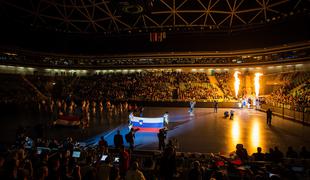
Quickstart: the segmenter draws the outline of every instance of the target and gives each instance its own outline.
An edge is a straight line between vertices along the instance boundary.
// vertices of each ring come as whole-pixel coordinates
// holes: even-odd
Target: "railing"
[[[80,56],[42,53],[20,50],[16,52],[12,51],[0,50],[0,64],[11,65],[19,65],[45,67],[76,68],[112,68],[117,66],[117,68],[136,67],[140,68],[147,67],[180,67],[184,66],[193,67],[200,67],[201,65],[208,66],[232,66],[255,65],[261,65],[279,63],[285,63],[309,61],[310,57],[310,42],[307,42],[298,44],[282,46],[266,49],[248,50],[228,52],[198,52],[158,53],[156,54],[152,53],[119,55],[101,56]]]
[[[280,104],[280,103],[276,105],[266,104],[262,104],[260,108],[260,109],[265,111],[266,110],[270,108],[275,116],[276,115],[277,115],[283,118],[285,118],[300,122],[304,124],[306,124],[310,125],[310,107],[302,107],[298,109],[301,111],[297,111],[298,108],[290,108],[292,107],[284,104]]]

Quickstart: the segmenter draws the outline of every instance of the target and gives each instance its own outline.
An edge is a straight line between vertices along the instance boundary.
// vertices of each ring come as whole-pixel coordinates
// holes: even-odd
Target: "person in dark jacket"
[[[123,137],[120,133],[120,130],[117,130],[117,134],[114,135],[114,145],[116,149],[117,147],[117,149],[121,147],[123,144]]]

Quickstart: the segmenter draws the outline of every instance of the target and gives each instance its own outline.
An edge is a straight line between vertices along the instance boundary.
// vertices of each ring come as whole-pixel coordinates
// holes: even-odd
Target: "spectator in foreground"
[[[203,178],[203,174],[204,174],[203,170],[200,165],[199,161],[195,161],[193,164],[193,168],[190,171],[188,177],[188,179],[193,180],[202,180]]]
[[[303,159],[309,159],[310,157],[310,153],[306,148],[305,146],[302,146],[301,150],[299,154],[299,157]]]
[[[143,174],[138,168],[138,162],[134,161],[136,162],[133,162],[131,169],[127,172],[126,177],[125,179],[128,180],[145,180],[145,178]]]
[[[248,155],[247,151],[243,146],[243,144],[237,144],[236,147],[236,155],[241,159],[239,160],[246,161],[248,160]]]
[[[289,146],[287,152],[286,153],[286,157],[289,158],[298,158],[298,155],[296,151],[294,151],[293,147]]]
[[[122,146],[120,147],[119,160],[119,170],[121,178],[125,178],[126,176],[126,174],[129,168],[130,157],[128,152],[126,151],[124,146]]]
[[[262,153],[262,148],[261,147],[257,147],[257,151],[255,154],[254,152],[252,156],[254,159],[254,161],[264,161],[265,159],[265,155],[266,154]]]
[[[99,148],[102,149],[108,148],[108,144],[106,140],[105,140],[103,136],[101,136],[98,145],[99,143]]]

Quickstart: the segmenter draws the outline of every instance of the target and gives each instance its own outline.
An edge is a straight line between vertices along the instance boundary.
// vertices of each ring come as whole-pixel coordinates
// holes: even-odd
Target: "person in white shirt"
[[[164,120],[164,126],[167,126],[169,124],[168,113],[167,111],[163,116]]]

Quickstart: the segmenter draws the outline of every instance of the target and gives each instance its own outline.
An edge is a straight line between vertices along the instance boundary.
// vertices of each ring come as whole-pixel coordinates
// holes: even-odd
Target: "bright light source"
[[[240,80],[238,76],[238,74],[240,74],[239,70],[238,72],[237,70],[234,74],[235,81],[234,85],[235,91],[235,96],[238,97],[238,93],[240,84]]]
[[[198,69],[193,69],[190,71],[196,72],[197,70]]]
[[[260,85],[259,80],[260,80],[260,76],[264,75],[261,73],[255,73],[254,81],[255,85],[254,83],[255,87],[255,93],[257,98],[259,94]]]

